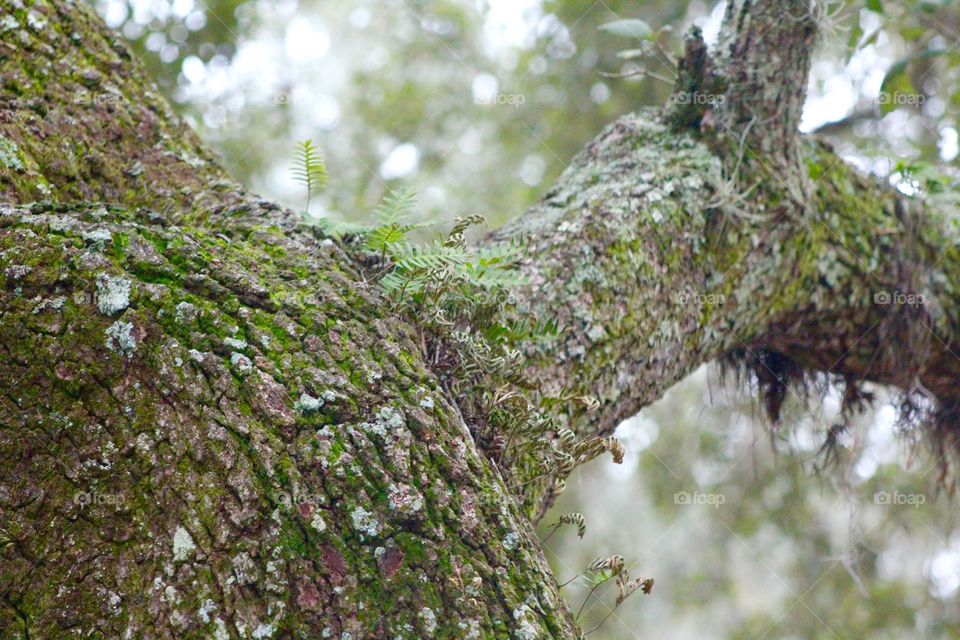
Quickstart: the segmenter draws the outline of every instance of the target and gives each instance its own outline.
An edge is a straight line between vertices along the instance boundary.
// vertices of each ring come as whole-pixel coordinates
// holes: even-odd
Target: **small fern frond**
[[[484,289],[506,289],[521,286],[527,283],[526,278],[519,272],[503,266],[482,266],[470,261],[463,265],[461,273],[470,284]]]
[[[404,271],[419,271],[434,270],[459,265],[463,263],[465,256],[462,250],[434,243],[421,247],[417,247],[402,243],[394,251],[397,268]]]
[[[555,337],[561,333],[560,325],[554,318],[540,319],[530,322],[526,316],[518,320],[501,324],[491,324],[484,328],[484,336],[491,341],[514,344],[530,340],[546,339]]]
[[[393,223],[375,227],[367,234],[365,245],[368,250],[378,253],[392,253],[395,246],[400,244],[405,240],[407,233],[416,227],[413,225],[402,225]]]
[[[483,267],[497,265],[504,267],[510,267],[520,260],[523,254],[524,246],[516,241],[512,241],[508,243],[503,242],[480,248],[474,255],[474,261],[478,267]]]
[[[405,220],[409,218],[411,213],[416,205],[416,192],[411,188],[404,188],[396,191],[393,191],[385,197],[381,203],[374,211],[374,217],[381,226],[398,225]]]
[[[307,191],[307,196],[305,209],[309,209],[310,200],[313,193],[322,190],[328,181],[327,171],[320,151],[310,139],[297,142],[293,160],[291,166],[291,175],[296,182],[304,186]]]
[[[405,295],[414,295],[422,291],[428,280],[425,276],[412,276],[395,271],[385,275],[380,279],[379,284],[383,292],[389,295],[401,293]]]

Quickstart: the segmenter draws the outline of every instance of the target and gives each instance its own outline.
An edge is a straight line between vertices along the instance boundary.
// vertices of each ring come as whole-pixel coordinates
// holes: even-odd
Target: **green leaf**
[[[638,19],[623,19],[606,23],[597,28],[601,30],[619,36],[639,39],[643,40],[648,38],[654,33],[646,22]]]
[[[871,11],[883,15],[883,10],[881,0],[866,0],[866,8]]]

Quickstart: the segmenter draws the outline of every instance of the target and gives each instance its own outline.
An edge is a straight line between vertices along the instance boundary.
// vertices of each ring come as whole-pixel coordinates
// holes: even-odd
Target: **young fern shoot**
[[[308,139],[297,143],[295,152],[291,167],[291,174],[294,180],[306,188],[306,202],[304,210],[305,214],[309,212],[311,198],[314,193],[322,190],[327,183],[328,177],[322,154],[312,141]]]

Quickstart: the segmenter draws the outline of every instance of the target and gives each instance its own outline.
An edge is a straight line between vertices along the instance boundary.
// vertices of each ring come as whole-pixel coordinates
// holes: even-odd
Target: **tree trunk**
[[[342,245],[297,226],[294,216],[234,185],[158,95],[126,50],[82,2],[0,0],[0,74],[0,282],[0,381],[0,592],[2,637],[215,638],[576,638],[578,632],[504,470],[480,452],[457,406],[421,353],[413,323],[393,316]],[[548,391],[598,400],[557,407],[555,417],[584,437],[604,435],[697,366],[733,351],[749,355],[773,400],[795,370],[836,372],[851,381],[877,380],[937,394],[943,426],[957,397],[957,365],[948,345],[958,325],[956,229],[932,214],[909,209],[881,185],[857,175],[817,141],[793,140],[794,121],[782,131],[801,159],[745,150],[742,115],[751,102],[731,100],[738,108],[630,115],[610,126],[575,159],[558,184],[531,211],[489,239],[529,236],[531,249],[522,266],[532,285],[517,291],[512,314],[559,318],[567,331],[528,349],[530,371]],[[770,26],[772,2],[740,2],[739,32]],[[924,294],[925,305],[874,305],[877,291]],[[534,504],[547,506],[559,487],[557,474]],[[783,89],[802,102],[802,81]]]

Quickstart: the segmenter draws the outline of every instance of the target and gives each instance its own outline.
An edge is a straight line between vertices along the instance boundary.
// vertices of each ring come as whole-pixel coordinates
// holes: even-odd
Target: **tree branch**
[[[699,34],[691,34],[675,93],[726,87],[715,116],[674,101],[664,118],[652,111],[628,116],[609,127],[574,159],[555,187],[525,215],[490,237],[495,242],[518,236],[530,237],[532,246],[522,266],[533,286],[517,294],[517,315],[558,319],[568,330],[554,341],[527,346],[533,360],[530,372],[550,395],[595,396],[601,408],[594,413],[571,401],[562,417],[582,437],[609,434],[622,419],[634,414],[702,364],[734,353],[756,376],[775,420],[784,389],[806,375],[827,374],[847,385],[852,399],[861,381],[896,385],[916,403],[918,389],[934,393],[928,424],[941,451],[956,445],[959,353],[951,344],[959,328],[957,222],[856,172],[815,138],[799,138],[796,130],[803,101],[816,10],[810,3],[731,2],[729,6],[717,69],[705,58]],[[770,354],[777,354],[785,368],[777,371]]]
[[[806,94],[808,75],[822,9],[818,0],[735,0],[728,3],[720,35],[716,62],[718,75],[722,78],[724,99],[719,108],[719,123],[736,134],[745,136],[748,144],[754,151],[772,159],[785,158],[789,163],[795,160],[795,142]]]
[[[0,9],[18,23],[0,42],[0,123],[3,200],[21,205],[43,197],[63,203],[0,208],[0,379],[7,381],[0,399],[0,476],[0,590],[0,630],[56,638],[72,628],[106,636],[191,637],[224,633],[350,634],[392,638],[400,629],[425,637],[575,637],[576,631],[528,521],[524,521],[497,468],[482,456],[404,322],[391,317],[341,248],[297,229],[290,213],[258,200],[230,181],[147,82],[122,47],[83,3],[0,0]],[[763,2],[731,1],[716,76],[727,84],[715,134],[702,114],[680,126],[651,111],[625,117],[590,143],[541,202],[490,240],[529,236],[530,252],[521,265],[534,286],[517,291],[514,314],[561,320],[567,332],[529,348],[531,371],[550,390],[598,398],[596,414],[571,403],[558,416],[582,435],[606,434],[699,365],[735,351],[769,369],[775,385],[794,370],[763,354],[777,353],[797,367],[932,391],[940,401],[940,442],[950,442],[960,379],[951,343],[958,329],[960,256],[956,222],[910,204],[884,186],[856,174],[823,145],[795,137],[812,35],[809,5]],[[77,502],[77,493],[129,499],[117,509]],[[923,304],[900,303],[898,296],[923,295]]]
[[[775,206],[775,192],[758,201],[729,194],[718,159],[691,135],[676,135],[651,112],[626,117],[608,129],[572,162],[557,186],[528,214],[495,234],[498,239],[527,234],[533,241],[523,267],[534,286],[518,295],[518,313],[557,318],[568,329],[553,343],[530,346],[536,362],[533,374],[553,393],[597,396],[603,409],[595,414],[570,409],[576,430],[585,435],[610,434],[617,423],[656,399],[679,379],[731,350],[782,350],[810,369],[913,389],[918,380],[948,404],[960,396],[950,338],[957,332],[958,236],[955,223],[909,202],[878,181],[859,175],[823,144],[808,138],[801,143],[804,160],[817,176],[811,209],[824,214],[802,220]]]

